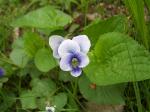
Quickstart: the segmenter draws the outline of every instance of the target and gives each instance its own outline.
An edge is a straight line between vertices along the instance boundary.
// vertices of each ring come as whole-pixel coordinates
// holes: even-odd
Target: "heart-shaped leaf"
[[[91,62],[90,63],[84,70],[90,80],[95,83],[99,85],[106,85],[119,83],[126,82],[135,81],[139,81],[147,79],[150,79],[150,55],[148,51],[141,45],[139,44],[134,40],[130,37],[120,33],[116,33],[114,32],[112,33],[108,33],[101,36],[100,37],[96,45],[94,50],[91,52],[90,57]]]
[[[29,60],[29,58],[26,53],[23,49],[12,49],[14,50],[10,53],[10,57],[14,64],[15,64],[20,67],[25,67],[26,63],[27,64]]]
[[[50,79],[41,79],[41,80],[37,78],[36,78],[32,80],[31,83],[32,90],[38,97],[47,96],[53,94],[53,93],[56,89],[56,86],[54,82]]]
[[[22,91],[20,97],[20,99],[22,106],[23,109],[33,109],[37,108],[36,101],[35,93],[31,91]]]

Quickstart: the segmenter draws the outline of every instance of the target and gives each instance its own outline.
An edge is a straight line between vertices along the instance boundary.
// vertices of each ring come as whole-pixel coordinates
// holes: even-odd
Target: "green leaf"
[[[34,92],[30,91],[22,91],[20,97],[20,99],[22,106],[23,109],[33,109],[37,108],[36,101],[36,96]]]
[[[141,45],[140,45],[130,37],[127,36],[123,34],[119,33],[111,32],[113,33],[108,33],[101,36],[100,37],[96,45],[94,50],[91,52],[90,57],[91,62],[90,63],[84,70],[86,74],[90,80],[98,85],[106,85],[119,83],[126,82],[135,81],[139,81],[147,79],[150,79],[150,55],[148,51]]]
[[[54,82],[50,79],[41,79],[41,80],[37,78],[36,78],[31,81],[32,92],[33,90],[34,94],[35,92],[38,97],[46,96],[50,95],[55,92],[56,88],[56,86]]]
[[[34,11],[30,12],[22,17],[19,18],[14,21],[13,21],[11,25],[15,27],[30,27],[43,28],[58,29],[63,27],[69,23],[71,23],[72,19],[69,15],[66,14],[59,10],[58,10],[51,6],[45,6],[45,7],[38,9]]]
[[[18,38],[13,42],[12,47],[14,49],[23,49],[24,47],[24,39],[22,38]]]
[[[44,97],[38,97],[37,99],[37,103],[38,109],[43,110],[45,111],[43,112],[45,112],[46,102],[48,102],[48,100]],[[40,112],[42,111],[37,111]]]
[[[35,66],[31,67],[27,70],[30,70],[27,72],[31,74],[30,75],[32,79],[40,77],[41,74],[44,74],[38,70]]]
[[[122,85],[118,85],[102,86],[97,86],[94,88],[91,87],[92,83],[90,81],[86,76],[82,76],[79,81],[78,83],[80,91],[87,100],[94,102],[98,104],[106,104],[104,105],[113,104],[123,104],[125,103],[123,98],[123,94],[124,88],[125,87],[122,83]]]
[[[126,23],[126,17],[122,16],[114,16],[106,20],[97,20],[92,23],[84,29],[83,34],[86,34],[90,39],[93,47],[95,45],[100,36],[101,35],[105,33],[116,31],[117,32],[125,32],[126,30],[126,26],[127,28]]]
[[[66,93],[60,93],[55,96],[54,97],[52,103],[53,101],[53,105],[55,105],[57,110],[61,110],[67,103],[67,97]]]
[[[24,37],[24,48],[28,55],[32,57],[33,57],[40,48],[43,48],[45,44],[43,39],[37,34],[32,32],[26,32],[23,37]]]
[[[29,58],[23,49],[12,49],[14,50],[10,53],[10,57],[14,64],[15,64],[20,67],[25,67],[25,66],[27,63],[29,59]]]
[[[56,63],[52,55],[52,54],[49,49],[43,48],[41,49],[39,49],[36,54],[35,57],[34,61],[36,66],[39,70],[43,72],[47,72],[51,69],[55,67],[56,67]]]

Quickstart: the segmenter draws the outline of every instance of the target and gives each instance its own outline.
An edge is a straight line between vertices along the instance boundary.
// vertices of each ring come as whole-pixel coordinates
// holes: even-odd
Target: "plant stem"
[[[88,7],[89,1],[87,0],[86,3],[84,11],[84,26],[88,25],[87,24],[87,17],[86,16],[88,11]]]
[[[138,84],[138,82],[133,82],[133,85],[136,97],[137,102],[138,112],[142,112],[142,106],[141,101],[140,92]]]
[[[75,84],[73,90],[73,95],[75,98],[77,94],[78,82],[78,78],[75,79]]]
[[[85,108],[77,98],[73,96],[72,92],[66,87],[62,84],[62,87],[66,89],[66,90],[71,96],[71,98],[72,96],[74,100],[75,98],[75,100],[85,112],[87,110]]]

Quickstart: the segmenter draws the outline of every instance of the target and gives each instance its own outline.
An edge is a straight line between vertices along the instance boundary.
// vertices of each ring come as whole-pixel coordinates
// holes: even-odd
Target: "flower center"
[[[78,65],[79,64],[78,59],[74,58],[73,58],[71,62],[71,66],[72,64],[73,68],[76,68]]]

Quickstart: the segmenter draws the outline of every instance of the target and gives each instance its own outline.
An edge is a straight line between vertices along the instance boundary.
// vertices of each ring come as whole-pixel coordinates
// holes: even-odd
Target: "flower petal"
[[[88,65],[89,63],[89,57],[85,54],[81,52],[77,54],[77,58],[79,59],[80,63],[79,62],[79,67],[83,68],[84,67]]]
[[[80,76],[82,72],[81,68],[77,67],[75,68],[73,68],[71,72],[71,75],[75,77],[76,77]]]
[[[89,49],[90,49],[91,45],[90,41],[86,35],[81,35],[73,37],[72,41],[73,40],[75,41],[79,44],[81,52],[86,53],[88,53]]]
[[[71,66],[70,62],[72,58],[72,54],[70,53],[65,54],[61,59],[60,62],[60,68],[64,71],[71,71],[72,70],[72,66]]]
[[[58,50],[54,50],[53,53],[53,57],[55,57],[57,59],[61,58],[60,57],[58,53]]]
[[[60,45],[58,49],[58,53],[61,58],[64,54],[69,53],[73,53],[80,52],[80,47],[77,42],[73,41],[74,40],[66,39],[68,40],[64,40]]]
[[[60,58],[60,57],[58,53],[58,49],[60,45],[64,39],[62,36],[57,35],[53,35],[49,37],[49,44],[53,51],[53,56],[58,59]]]
[[[53,35],[49,37],[49,44],[52,49],[54,49],[61,44],[61,42],[65,39],[61,36],[57,35]]]

